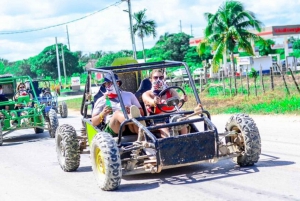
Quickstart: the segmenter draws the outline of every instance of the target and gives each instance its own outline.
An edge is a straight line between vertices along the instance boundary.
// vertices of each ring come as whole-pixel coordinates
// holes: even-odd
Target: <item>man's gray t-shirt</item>
[[[125,106],[128,106],[135,105],[139,108],[141,108],[141,106],[135,95],[133,93],[125,91],[121,91],[121,95]],[[103,110],[106,105],[106,100],[105,96],[101,96],[96,102],[93,109],[93,116],[100,114],[101,110],[102,112]],[[114,112],[121,109],[120,103],[118,98],[114,99],[111,99],[111,103],[113,112]],[[108,123],[112,115],[107,115],[105,119],[105,123]]]

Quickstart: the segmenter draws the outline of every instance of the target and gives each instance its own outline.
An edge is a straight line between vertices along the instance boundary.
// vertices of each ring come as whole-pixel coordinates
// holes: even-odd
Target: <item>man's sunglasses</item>
[[[153,76],[154,81],[155,80],[160,79],[158,80],[163,80],[164,78],[164,76]]]

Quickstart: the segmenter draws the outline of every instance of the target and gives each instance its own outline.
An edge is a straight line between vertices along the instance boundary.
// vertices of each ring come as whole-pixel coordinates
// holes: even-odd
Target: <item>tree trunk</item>
[[[295,78],[292,70],[290,69],[292,68],[288,68],[292,76],[292,78],[299,93],[300,93],[300,90],[297,82]]]
[[[271,82],[270,86],[272,91],[274,91],[274,84],[273,73],[273,69],[274,68],[270,67],[270,84]]]
[[[249,84],[248,71],[248,65],[247,67],[246,77],[247,83],[247,91],[248,97],[250,94],[250,88]]]
[[[146,58],[145,53],[144,44],[143,37],[141,37],[142,43],[143,53],[144,61],[146,64]]]
[[[257,98],[257,87],[256,82],[257,78],[255,76],[254,80],[255,94]]]

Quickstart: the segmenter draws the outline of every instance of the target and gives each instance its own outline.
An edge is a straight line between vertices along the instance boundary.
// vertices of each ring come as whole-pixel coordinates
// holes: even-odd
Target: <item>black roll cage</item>
[[[195,84],[191,75],[189,68],[185,62],[173,61],[161,61],[157,62],[152,62],[146,63],[132,64],[117,66],[104,66],[96,68],[91,68],[87,69],[88,74],[88,78],[86,83],[83,97],[81,107],[81,114],[85,119],[87,116],[87,107],[83,106],[91,104],[91,102],[87,102],[86,99],[86,94],[90,94],[91,90],[91,72],[107,73],[111,75],[114,86],[118,86],[115,78],[113,74],[116,73],[123,73],[128,72],[139,71],[155,69],[162,69],[170,67],[177,67],[181,66],[184,67],[187,73],[189,80],[190,86],[192,87],[195,98],[196,98],[197,104],[201,104],[201,101],[198,95]],[[120,90],[117,90],[117,93],[120,100],[120,105],[122,109],[122,111],[126,111],[125,108],[124,103],[120,94]],[[127,121],[129,118],[127,114],[128,113],[124,113],[124,116]]]

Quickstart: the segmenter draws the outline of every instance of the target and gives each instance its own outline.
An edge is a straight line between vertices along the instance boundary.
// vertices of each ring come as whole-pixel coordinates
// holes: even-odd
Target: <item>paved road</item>
[[[123,177],[120,189],[114,192],[104,192],[99,189],[93,176],[89,156],[82,154],[80,167],[77,172],[66,173],[61,170],[56,158],[54,139],[50,139],[47,132],[37,135],[30,130],[16,132],[13,136],[7,136],[4,144],[0,149],[0,201],[23,200],[37,201],[58,200],[86,201],[100,200],[125,201],[144,200],[170,200],[174,201],[197,200],[271,200],[300,200],[300,137],[299,132],[300,116],[253,116],[261,133],[262,143],[262,153],[260,161],[254,167],[240,168],[229,160],[219,162],[215,164],[200,164],[181,168],[166,170],[159,174],[148,174]],[[73,114],[68,119],[59,119],[61,124],[69,122],[74,125],[76,129],[80,129],[80,117]],[[221,132],[229,115],[213,116],[213,121]]]

